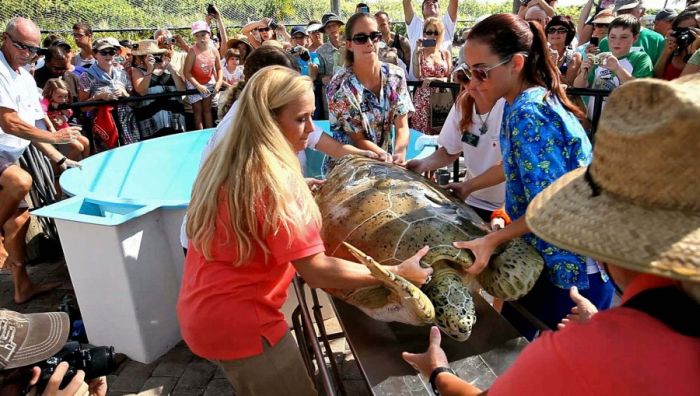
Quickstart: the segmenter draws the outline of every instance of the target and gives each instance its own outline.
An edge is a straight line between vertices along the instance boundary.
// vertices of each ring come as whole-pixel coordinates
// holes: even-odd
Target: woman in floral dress
[[[423,39],[419,40],[413,55],[414,59],[412,63],[414,68],[414,74],[418,79],[423,81],[423,85],[416,90],[414,97],[414,104],[416,111],[411,118],[413,128],[431,136],[440,132],[440,127],[431,128],[431,113],[430,98],[432,93],[437,92],[439,88],[429,88],[431,81],[448,81],[449,75],[452,68],[452,60],[449,52],[443,49],[435,43],[442,43],[444,38],[445,30],[443,23],[436,17],[427,18],[424,24]]]

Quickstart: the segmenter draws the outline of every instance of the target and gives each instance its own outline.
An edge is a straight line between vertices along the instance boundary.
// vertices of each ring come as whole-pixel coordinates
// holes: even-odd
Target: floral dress
[[[411,119],[413,128],[429,135],[439,134],[440,128],[431,128],[430,122],[431,120],[431,113],[430,98],[432,93],[437,92],[438,88],[420,87],[416,89],[414,96],[414,104],[416,110]],[[442,78],[447,76],[448,70],[448,65],[445,59],[445,51],[440,51],[442,62],[435,63],[430,57],[425,57],[421,51],[419,57],[420,70],[422,78]]]
[[[535,196],[564,174],[575,169],[589,164],[592,157],[592,146],[579,121],[542,87],[533,87],[519,94],[511,104],[506,103],[500,139],[504,171],[506,178],[506,211],[511,218],[516,219],[524,216],[528,205]],[[544,274],[551,283],[561,288],[567,289],[574,285],[584,290],[588,288],[587,265],[585,257],[556,247],[530,233],[523,237],[543,256],[545,263]],[[602,279],[607,279],[606,274],[601,270]]]
[[[366,139],[374,143],[389,153],[393,153],[393,149],[391,135],[392,127],[396,118],[415,111],[407,89],[405,76],[400,67],[387,63],[382,63],[380,68],[381,80],[381,90],[378,98],[372,91],[365,88],[359,81],[351,68],[341,68],[327,85],[327,93],[330,127],[334,139],[343,144],[353,144],[350,134],[361,134]],[[328,155],[324,160],[323,170],[325,175],[332,167],[334,162]]]

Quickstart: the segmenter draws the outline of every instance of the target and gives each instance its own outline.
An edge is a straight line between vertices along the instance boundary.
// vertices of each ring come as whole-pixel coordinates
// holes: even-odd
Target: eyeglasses
[[[595,28],[608,28],[609,26],[609,24],[600,23],[596,23],[594,24],[593,24]]]
[[[271,28],[269,27],[265,27],[261,28],[258,28],[257,31],[260,32],[267,32],[271,30]]]
[[[103,56],[113,56],[116,54],[116,50],[112,49],[107,49],[109,50],[99,50],[98,53]]]
[[[8,33],[7,36],[10,40],[15,48],[21,51],[26,50],[30,52],[32,54],[36,54],[43,49],[40,47],[28,45],[20,42],[11,37]]]
[[[423,32],[424,37],[425,36],[438,36],[439,34],[439,32],[437,31],[427,30]]]
[[[381,32],[375,31],[368,34],[363,33],[359,33],[353,36],[351,40],[356,44],[364,44],[368,42],[370,39],[372,43],[376,43],[380,40],[382,36]]]
[[[549,34],[560,33],[560,34],[564,34],[568,33],[568,29],[564,27],[551,27],[547,29],[547,33]]]
[[[304,39],[307,37],[303,35],[295,35],[293,36],[292,37],[292,38],[300,40],[300,39]]]
[[[464,72],[466,76],[470,79],[476,79],[482,82],[488,80],[488,72],[498,67],[506,64],[510,62],[515,54],[519,54],[524,55],[522,56],[527,57],[527,53],[520,52],[509,56],[503,59],[497,63],[491,66],[483,67],[482,66],[478,67],[470,68],[468,65],[464,64]]]

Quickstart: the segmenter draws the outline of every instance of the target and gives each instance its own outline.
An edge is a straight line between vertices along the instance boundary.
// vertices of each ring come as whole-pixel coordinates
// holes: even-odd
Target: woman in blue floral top
[[[468,271],[476,275],[484,269],[496,247],[514,238],[522,236],[535,247],[545,260],[545,269],[531,292],[518,302],[553,330],[575,305],[568,295],[571,288],[576,287],[600,309],[609,308],[612,299],[613,287],[595,261],[551,245],[531,234],[524,217],[527,206],[536,195],[565,173],[590,163],[592,154],[591,144],[577,118],[584,116],[567,98],[556,67],[550,56],[544,33],[539,25],[524,20],[512,14],[497,14],[485,19],[473,28],[468,37],[465,54],[470,64],[471,83],[478,92],[487,97],[504,97],[507,101],[504,111],[500,141],[503,160],[503,176],[506,183],[506,211],[515,221],[505,228],[475,240],[455,243],[456,247],[471,249],[476,259]],[[522,334],[531,339],[536,335],[536,329],[507,304],[502,312]]]
[[[346,45],[345,60],[345,67],[339,71],[328,84],[327,91],[330,124],[334,139],[345,144],[352,144],[361,149],[374,151],[385,161],[404,164],[409,137],[408,114],[414,110],[406,85],[406,81],[403,71],[397,66],[379,61],[377,53],[377,44],[382,38],[375,19],[367,14],[355,14],[347,22],[345,32]],[[323,170],[327,172],[333,165],[332,158],[326,157]],[[391,139],[392,126],[395,131],[395,141]]]

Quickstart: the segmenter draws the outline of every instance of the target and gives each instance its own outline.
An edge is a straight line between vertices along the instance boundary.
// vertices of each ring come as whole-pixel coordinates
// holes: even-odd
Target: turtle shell
[[[434,322],[447,334],[457,339],[466,339],[475,321],[473,304],[467,287],[471,281],[460,269],[469,267],[474,261],[470,251],[454,248],[451,242],[478,238],[486,234],[489,228],[469,206],[434,183],[415,173],[398,166],[361,157],[347,156],[339,160],[315,196],[323,218],[322,236],[329,255],[356,261],[341,243],[347,242],[383,265],[395,265],[410,257],[426,244],[431,247],[421,263],[434,266],[433,280],[423,289],[434,306],[435,314]],[[525,294],[532,288],[543,267],[543,260],[527,243],[517,240],[498,250],[479,279],[486,290],[500,298],[515,299]],[[401,298],[385,286],[354,290],[330,290],[332,294],[345,299],[376,319],[424,325],[429,315],[407,315],[406,307],[415,297]],[[422,309],[429,309],[421,303]]]

